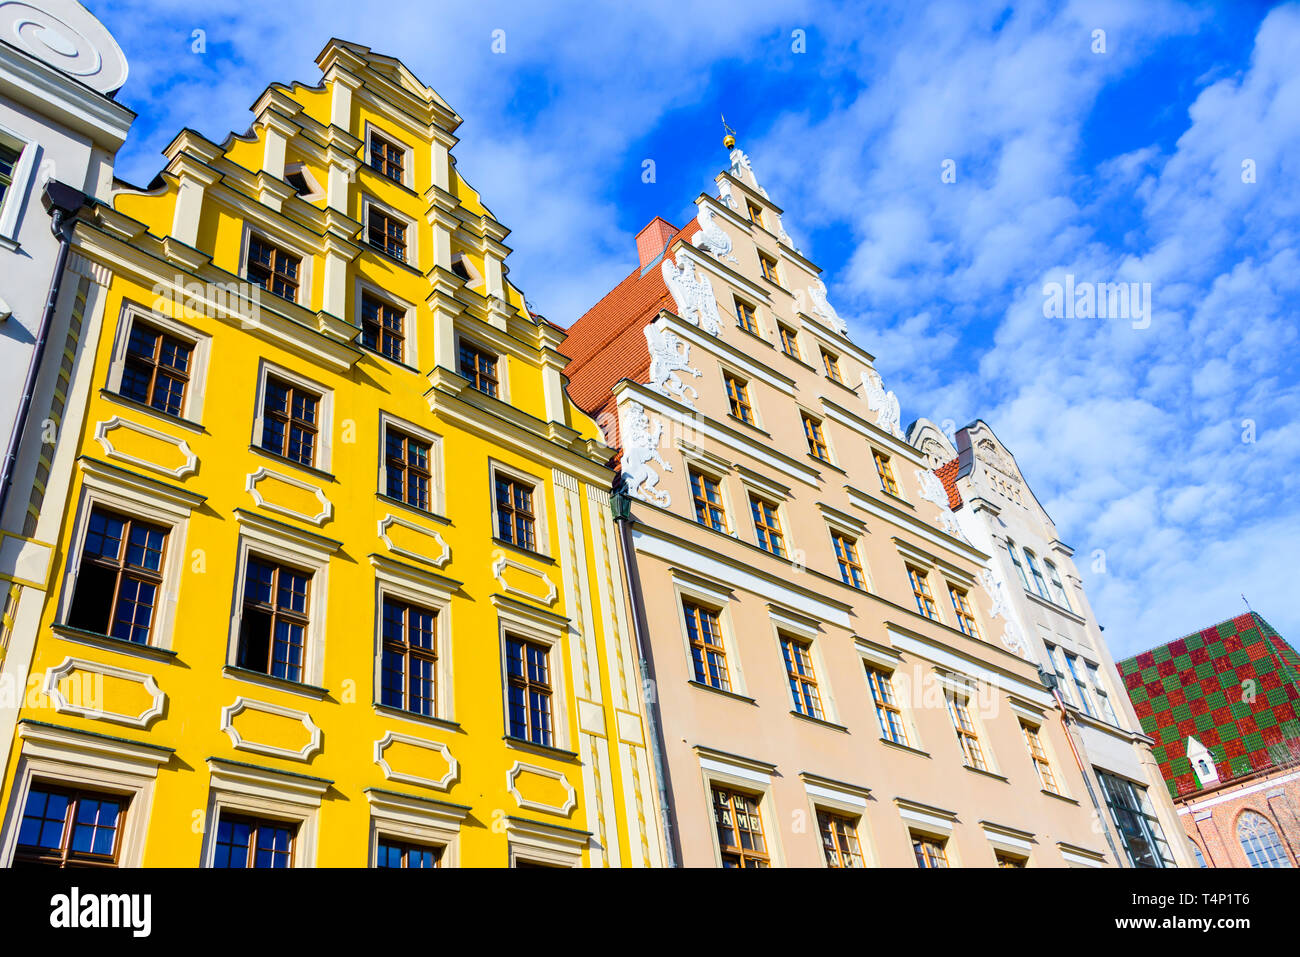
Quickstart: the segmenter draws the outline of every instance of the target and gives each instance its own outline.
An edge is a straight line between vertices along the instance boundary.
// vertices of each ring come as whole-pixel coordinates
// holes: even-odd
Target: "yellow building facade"
[[[57,543],[47,600],[19,608],[0,680],[12,693],[0,717],[5,742],[0,860],[135,866],[498,866],[517,865],[657,866],[664,862],[634,643],[608,492],[612,478],[596,424],[566,399],[559,329],[531,313],[506,275],[507,233],[458,173],[451,151],[460,117],[398,61],[334,40],[319,55],[320,85],[270,86],[253,106],[253,127],[219,145],[187,129],[166,148],[167,166],[148,190],[125,189],[82,212],[58,309],[68,320],[66,410],[45,483],[31,491],[37,538]]]

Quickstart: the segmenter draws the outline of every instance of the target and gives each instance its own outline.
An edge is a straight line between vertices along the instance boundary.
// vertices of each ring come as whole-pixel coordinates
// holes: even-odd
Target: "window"
[[[723,868],[765,868],[770,866],[765,840],[758,798],[714,784],[712,788],[715,819]]]
[[[897,703],[891,673],[866,665],[867,676],[881,732],[882,738],[896,744],[910,746],[908,735],[901,711]]]
[[[413,507],[426,511],[430,510],[430,467],[431,445],[397,429],[389,427],[385,431],[385,461],[386,495]]]
[[[970,603],[968,594],[965,590],[949,585],[949,591],[959,628],[964,634],[977,639],[981,637],[977,623]]]
[[[796,359],[801,359],[801,355],[798,343],[797,334],[793,329],[783,324],[779,324],[778,327],[781,343],[781,348],[784,353],[789,356]]]
[[[1114,725],[1118,725],[1118,720],[1102,681],[1098,666],[1090,662],[1084,662],[1090,683],[1095,695],[1095,699],[1099,713],[1102,719]]]
[[[775,284],[780,285],[776,260],[760,252],[759,257],[763,277]]]
[[[759,334],[755,316],[755,310],[753,306],[738,299],[735,300],[736,312],[739,326],[746,331],[754,335]]]
[[[300,258],[256,236],[250,236],[246,271],[248,280],[266,290],[291,301],[297,301],[301,260]]]
[[[15,170],[22,152],[5,143],[0,143],[0,206],[2,206],[12,186]]]
[[[154,619],[158,593],[162,584],[162,572],[167,529],[96,507],[92,509],[86,531],[67,625],[141,644],[148,644]]]
[[[404,183],[404,170],[405,150],[394,143],[375,133],[370,132],[369,165],[384,176],[398,183]]]
[[[893,473],[890,457],[878,451],[873,449],[872,455],[881,485],[883,490],[894,496],[899,496],[899,489]]]
[[[267,376],[263,404],[261,448],[308,467],[314,466],[319,422],[320,395],[273,376]]]
[[[785,557],[785,545],[777,506],[755,496],[751,498],[751,509],[756,530],[758,543],[762,549],[779,557]]]
[[[405,353],[404,326],[405,311],[368,294],[363,294],[361,302],[362,322],[361,342],[364,347],[398,362],[403,362]]]
[[[1237,826],[1237,837],[1252,868],[1288,868],[1292,866],[1275,828],[1267,818],[1256,812],[1248,810],[1241,814]]]
[[[683,606],[694,671],[694,681],[718,690],[727,691],[731,689],[719,615],[718,611],[687,601]]]
[[[407,253],[407,224],[372,203],[369,208],[367,238],[371,246],[396,259],[405,262]]]
[[[1041,740],[1039,728],[1022,721],[1020,725],[1030,755],[1039,776],[1042,789],[1052,794],[1061,794],[1045,749]]]
[[[760,207],[751,202],[747,201],[747,210],[750,221],[756,225],[763,226],[764,224],[762,211]]]
[[[817,816],[827,866],[833,868],[862,868],[864,864],[856,831],[857,821],[852,818],[818,809]]]
[[[946,840],[933,838],[911,832],[912,843],[918,868],[927,869],[945,869],[950,867],[946,853]]]
[[[754,425],[754,417],[747,389],[747,382],[729,373],[725,373],[724,376],[731,415],[750,425]]]
[[[218,823],[213,866],[217,868],[289,868],[292,863],[294,838],[298,827],[289,823],[228,814],[222,811]]]
[[[246,566],[236,666],[294,682],[302,682],[311,577],[311,573],[250,555]]]
[[[828,378],[835,382],[843,384],[843,380],[839,364],[839,360],[837,356],[823,349],[821,354],[825,371]]]
[[[549,646],[544,644],[506,635],[507,675],[507,699],[509,719],[509,734],[514,737],[545,746],[552,745],[552,716],[551,707],[552,687],[549,668]]]
[[[436,716],[437,668],[436,611],[384,596],[382,604],[382,663],[381,704],[428,717]]]
[[[1059,604],[1068,610],[1073,611],[1072,605],[1063,584],[1057,568],[1051,561],[1044,560],[1053,598]]]
[[[460,374],[469,380],[472,386],[479,391],[491,397],[498,397],[499,384],[498,369],[498,357],[462,341],[458,349],[458,362]]]
[[[1090,689],[1083,678],[1084,671],[1077,656],[1065,652],[1065,659],[1077,697],[1084,711],[1090,716],[1095,717],[1096,713]]]
[[[1025,556],[1030,571],[1032,575],[1034,589],[1040,597],[1048,598],[1048,595],[1044,578],[1041,571],[1038,566],[1034,553],[1026,549]]]
[[[530,551],[536,551],[534,499],[534,487],[508,475],[496,474],[494,480],[498,537],[505,542]]]
[[[804,413],[802,419],[810,455],[824,462],[829,463],[830,459],[828,450],[820,421]]]
[[[1007,539],[1006,544],[1007,550],[1011,560],[1025,589],[1029,590],[1031,587],[1022,562],[1019,557],[1016,545],[1012,540]]]
[[[1199,846],[1194,843],[1192,844],[1197,866],[1201,868],[1205,868],[1208,866]]]
[[[865,576],[858,555],[856,540],[836,530],[831,530],[831,536],[841,578],[845,583],[862,590],[866,590]]]
[[[821,720],[825,720],[813,665],[811,643],[799,640],[786,635],[780,635],[780,641],[796,712],[800,714]]]
[[[948,709],[967,765],[978,770],[988,770],[988,768],[970,712],[968,699],[958,694],[949,694],[947,697]]]
[[[59,867],[117,867],[120,850],[124,816],[128,800],[122,796],[32,783],[22,815],[14,860],[14,866],[29,864]]]
[[[713,477],[697,471],[690,470],[690,479],[695,510],[696,521],[701,524],[716,531],[727,532],[726,520],[719,481]]]
[[[907,571],[918,609],[921,614],[931,619],[939,620],[939,615],[935,604],[926,572],[908,564]]]
[[[1114,822],[1122,838],[1131,866],[1138,868],[1163,868],[1175,866],[1171,853],[1161,830],[1145,788],[1128,780],[1100,770],[1095,770]]]
[[[1027,859],[1023,857],[1013,855],[998,851],[995,854],[998,868],[1023,868],[1027,866]]]
[[[181,415],[184,405],[185,392],[190,376],[190,368],[193,345],[138,319],[132,319],[119,391],[123,396],[174,416]]]
[[[443,848],[401,842],[384,837],[379,840],[375,867],[380,868],[435,868],[440,866]]]

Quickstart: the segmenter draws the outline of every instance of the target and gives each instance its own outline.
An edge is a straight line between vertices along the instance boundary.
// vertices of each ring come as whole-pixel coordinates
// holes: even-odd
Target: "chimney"
[[[656,259],[664,250],[669,240],[677,233],[678,229],[670,223],[661,217],[655,217],[637,234],[636,241],[640,264],[643,268]]]

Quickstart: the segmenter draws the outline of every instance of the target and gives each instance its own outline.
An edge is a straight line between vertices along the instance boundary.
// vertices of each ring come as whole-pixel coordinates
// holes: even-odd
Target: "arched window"
[[[1193,842],[1192,846],[1194,851],[1195,857],[1198,867],[1203,868],[1207,867],[1206,861],[1198,845]]]
[[[1009,555],[1014,566],[1025,589],[1029,590],[1031,587],[1023,565],[1017,553],[1017,546],[1009,537],[1006,541],[1006,545]]]
[[[1282,845],[1278,833],[1271,823],[1261,814],[1251,811],[1246,811],[1238,818],[1237,835],[1252,868],[1288,868],[1292,866]]]
[[[1068,610],[1073,611],[1072,605],[1070,601],[1057,568],[1051,561],[1045,559],[1043,563],[1046,567],[1052,593],[1052,597],[1055,602]]]
[[[1031,551],[1025,548],[1025,555],[1033,580],[1033,587],[1039,596],[1050,600],[1043,575],[1038,565],[1035,554]]]

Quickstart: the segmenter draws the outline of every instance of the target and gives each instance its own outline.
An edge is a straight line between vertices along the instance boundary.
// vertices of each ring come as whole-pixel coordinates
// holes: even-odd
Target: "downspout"
[[[16,467],[19,450],[26,428],[60,292],[71,244],[71,227],[77,213],[86,202],[85,193],[58,181],[46,182],[41,202],[52,219],[51,230],[59,240],[59,249],[47,298],[24,383],[23,392],[4,459],[3,474],[0,478],[0,524],[5,513]]]
[[[677,844],[675,815],[665,759],[658,699],[652,661],[648,653],[647,626],[644,613],[644,603],[629,526],[632,521],[630,499],[617,487],[612,495],[612,510],[618,530],[632,612],[632,622],[638,650],[638,661],[649,734],[650,747],[655,773],[659,802],[659,817],[665,836],[666,865],[671,868],[680,867],[680,850]]]
[[[1123,868],[1125,858],[1119,852],[1111,834],[1110,824],[1098,800],[1086,767],[1075,744],[1070,727],[1070,719],[1058,687],[1053,683],[1051,691],[1061,713],[1063,726],[1070,749],[1083,779],[1092,804],[1100,822],[1108,845],[1119,867]]]

